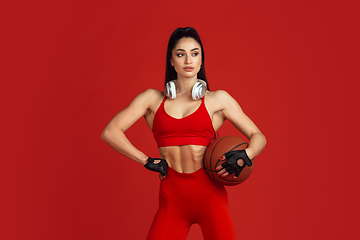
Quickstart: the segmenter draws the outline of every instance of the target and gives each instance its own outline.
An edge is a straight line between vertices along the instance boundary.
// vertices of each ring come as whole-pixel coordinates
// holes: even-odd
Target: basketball
[[[239,184],[245,181],[251,174],[253,170],[254,166],[254,160],[252,160],[252,166],[245,166],[238,177],[235,179],[233,179],[235,173],[229,175],[223,178],[217,175],[216,168],[220,165],[226,161],[226,159],[220,161],[219,158],[229,151],[238,150],[242,150],[248,147],[248,143],[240,137],[232,136],[225,136],[216,139],[209,145],[205,153],[204,160],[204,167],[209,176],[214,180],[219,183],[224,185],[231,186]]]

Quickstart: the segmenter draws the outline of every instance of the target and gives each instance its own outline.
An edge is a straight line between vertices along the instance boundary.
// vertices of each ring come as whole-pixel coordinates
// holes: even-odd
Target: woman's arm
[[[226,91],[220,90],[216,92],[216,97],[222,106],[222,114],[224,118],[229,120],[234,126],[236,128],[249,139],[249,145],[245,150],[249,158],[252,159],[261,153],[264,148],[266,144],[266,140],[265,137],[254,123],[243,111],[235,99],[230,96]]]
[[[101,139],[107,143],[115,150],[121,154],[143,165],[146,164],[148,158],[145,154],[134,147],[124,134],[126,130],[134,124],[138,120],[149,112],[151,104],[157,96],[157,90],[152,89],[148,89],[135,97],[128,107],[119,112],[108,124],[103,131],[101,135]]]

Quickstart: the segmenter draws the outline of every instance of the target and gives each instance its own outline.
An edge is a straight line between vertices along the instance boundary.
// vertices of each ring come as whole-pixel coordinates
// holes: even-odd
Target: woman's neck
[[[177,95],[183,95],[192,94],[192,89],[194,85],[197,81],[197,77],[196,76],[192,78],[185,78],[179,77],[176,82],[176,89]]]

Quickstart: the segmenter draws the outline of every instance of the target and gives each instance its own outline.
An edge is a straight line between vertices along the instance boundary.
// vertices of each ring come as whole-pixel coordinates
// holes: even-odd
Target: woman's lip
[[[186,71],[190,72],[194,70],[194,67],[184,67],[183,69]]]

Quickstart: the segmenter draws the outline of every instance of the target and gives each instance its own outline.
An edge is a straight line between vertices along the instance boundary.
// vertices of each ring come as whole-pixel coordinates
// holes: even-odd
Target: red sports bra
[[[165,97],[155,114],[153,122],[153,129],[152,129],[154,137],[157,143],[158,147],[172,146],[189,145],[197,145],[208,146],[214,138],[215,132],[212,123],[211,119],[207,110],[204,103],[204,97],[202,98],[202,102],[200,106],[196,111],[189,115],[183,118],[179,119],[173,117],[166,113],[164,108],[164,104],[167,98]]]

